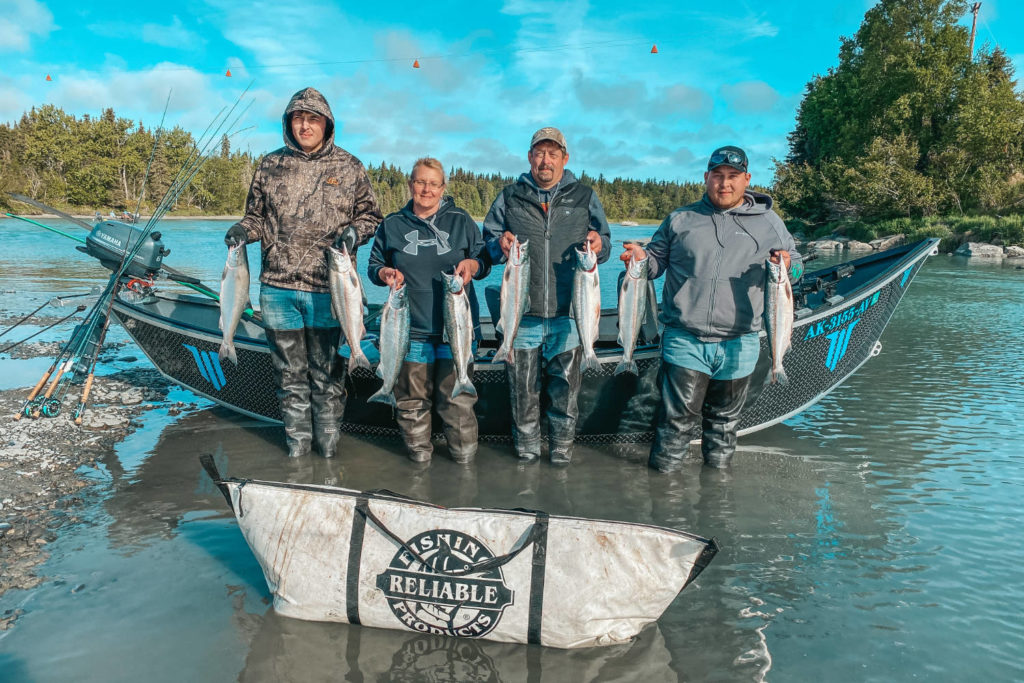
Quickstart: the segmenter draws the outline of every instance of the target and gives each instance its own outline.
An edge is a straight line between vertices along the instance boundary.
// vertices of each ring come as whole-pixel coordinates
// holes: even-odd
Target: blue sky
[[[468,2],[312,2],[193,0],[148,3],[105,0],[0,0],[0,121],[14,121],[29,107],[51,102],[78,116],[112,106],[119,115],[156,126],[171,90],[167,122],[200,134],[223,106],[231,104],[251,81],[251,105],[234,146],[261,153],[281,146],[280,115],[292,92],[311,84],[326,94],[338,122],[337,142],[367,163],[391,162],[406,169],[421,155],[437,156],[446,166],[514,174],[525,170],[530,135],[542,125],[557,125],[568,137],[571,169],[597,175],[700,181],[708,152],[720,144],[738,144],[749,151],[754,182],[771,182],[771,158],[786,155],[786,139],[807,81],[836,64],[840,36],[854,34],[871,2],[772,1],[713,4],[685,0],[640,2],[503,0]],[[984,0],[976,44],[1000,44],[1019,66],[1024,58],[1024,3],[1014,0]]]

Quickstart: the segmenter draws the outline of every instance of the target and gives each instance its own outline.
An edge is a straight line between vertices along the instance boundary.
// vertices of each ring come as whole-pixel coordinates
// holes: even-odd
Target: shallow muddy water
[[[443,680],[518,681],[825,680],[829,681],[958,680],[1019,680],[1024,678],[1024,623],[1016,606],[1024,599],[1024,549],[1020,542],[1024,488],[1024,270],[936,256],[922,268],[882,338],[883,351],[817,406],[777,427],[741,438],[734,466],[726,473],[708,470],[693,456],[680,474],[659,475],[643,467],[647,447],[580,447],[570,469],[518,465],[506,447],[484,446],[474,466],[461,467],[447,459],[442,445],[426,469],[404,459],[398,444],[346,437],[337,459],[287,460],[281,430],[213,407],[175,417],[156,409],[99,469],[86,472],[97,484],[82,516],[88,522],[61,533],[41,571],[51,578],[31,591],[11,591],[0,597],[0,610],[24,609],[12,630],[0,633],[0,679],[7,681]],[[211,453],[223,475],[369,489],[383,488],[446,506],[528,507],[565,514],[665,525],[717,538],[723,549],[701,576],[632,644],[567,652],[276,617],[262,573],[222,499],[197,462],[201,453]],[[73,251],[68,257],[44,237],[32,234],[8,242],[28,251],[0,253],[0,289],[22,293],[24,313],[64,288],[85,290],[104,272]],[[174,251],[170,264],[216,282],[226,223],[164,228]],[[4,373],[31,375],[20,360],[3,358]],[[130,344],[119,351],[115,366],[139,363]],[[50,270],[50,279],[40,282],[28,260]],[[181,390],[171,400],[196,400]],[[18,308],[5,293],[5,309]]]

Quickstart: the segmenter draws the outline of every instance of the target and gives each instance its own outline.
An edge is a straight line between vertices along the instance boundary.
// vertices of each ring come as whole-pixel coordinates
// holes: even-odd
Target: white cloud
[[[14,82],[9,79],[0,76],[0,122],[5,121],[16,121],[26,111],[31,107],[31,99],[28,94],[19,89]]]
[[[730,109],[737,113],[746,114],[750,113],[759,114],[770,112],[776,109],[782,99],[778,92],[765,81],[744,81],[733,84],[726,84],[721,87],[721,93]]]
[[[32,35],[44,38],[57,28],[53,21],[54,17],[46,6],[36,0],[4,0],[0,9],[0,52],[25,52],[29,50]]]
[[[173,16],[171,25],[165,25],[149,23],[142,25],[141,36],[143,41],[164,47],[186,50],[192,50],[202,45],[206,42],[200,35],[185,28],[178,16]]]

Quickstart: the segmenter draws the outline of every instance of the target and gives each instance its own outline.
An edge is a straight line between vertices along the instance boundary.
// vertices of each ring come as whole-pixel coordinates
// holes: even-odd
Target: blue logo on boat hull
[[[830,371],[834,371],[847,352],[853,329],[859,321],[859,317],[845,327],[825,336],[829,341],[829,348],[826,359],[826,365]]]
[[[222,389],[226,384],[226,379],[216,353],[208,351],[200,351],[195,346],[187,344],[182,345],[190,351],[196,363],[198,369],[202,377],[213,385],[214,389],[218,391]]]

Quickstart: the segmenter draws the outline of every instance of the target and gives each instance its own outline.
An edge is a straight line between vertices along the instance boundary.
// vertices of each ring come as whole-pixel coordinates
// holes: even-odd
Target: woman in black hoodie
[[[451,395],[457,377],[450,346],[443,342],[443,311],[444,301],[442,272],[454,272],[463,278],[471,306],[474,325],[474,338],[478,338],[478,307],[471,280],[485,278],[490,267],[480,256],[484,245],[481,232],[475,221],[444,194],[446,178],[442,164],[434,158],[421,158],[414,164],[409,183],[412,200],[399,211],[388,215],[377,228],[369,260],[368,276],[375,285],[406,284],[410,308],[410,348],[394,388],[398,421],[410,458],[417,463],[431,459],[431,407],[436,404],[452,458],[458,463],[469,463],[476,454],[478,435],[474,406],[477,397],[463,393],[453,399]]]

